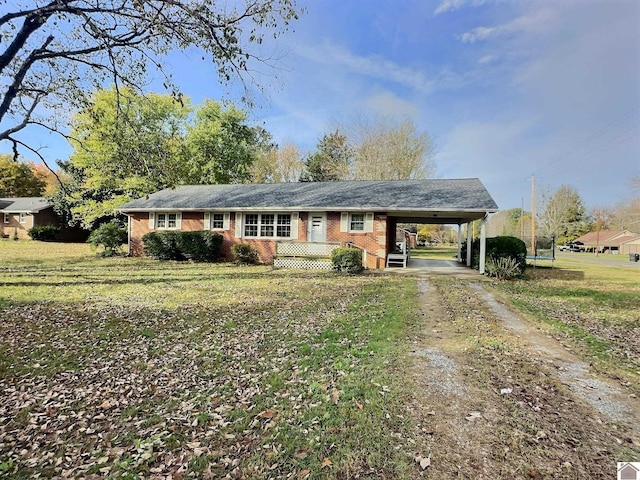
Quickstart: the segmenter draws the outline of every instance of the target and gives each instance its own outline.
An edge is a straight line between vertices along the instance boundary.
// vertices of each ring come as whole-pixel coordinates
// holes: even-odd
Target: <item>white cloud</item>
[[[478,63],[483,64],[488,64],[493,62],[499,58],[495,55],[491,54],[489,54],[482,56],[478,61]]]
[[[381,91],[371,95],[365,99],[364,104],[367,109],[379,114],[385,115],[402,116],[406,115],[412,117],[418,115],[420,111],[419,107],[415,104],[405,100],[399,97],[393,93],[388,91]]]
[[[460,35],[459,38],[463,43],[476,43],[474,42],[485,40],[500,33],[503,29],[500,27],[478,27],[473,30],[469,32],[466,32]]]
[[[318,47],[298,44],[294,49],[298,55],[325,65],[330,65],[333,71],[342,68],[347,71],[379,80],[383,80],[395,83],[423,93],[429,93],[435,89],[438,79],[427,76],[423,71],[400,65],[392,61],[376,55],[368,56],[358,56],[339,46],[325,42],[324,44]]]
[[[480,26],[470,31],[458,35],[458,39],[464,43],[473,43],[486,40],[498,36],[524,32],[525,33],[538,33],[550,29],[555,22],[556,18],[556,12],[546,8],[524,15],[520,16],[508,22],[492,27]]]
[[[440,4],[436,8],[433,15],[437,15],[451,11],[459,10],[467,5],[474,6],[478,6],[484,4],[488,0],[442,0]]]

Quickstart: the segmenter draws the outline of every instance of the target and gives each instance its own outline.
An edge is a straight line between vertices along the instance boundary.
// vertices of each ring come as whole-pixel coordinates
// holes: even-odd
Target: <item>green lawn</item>
[[[417,258],[424,258],[442,260],[451,260],[456,258],[457,252],[457,246],[438,246],[436,247],[417,247],[411,250],[411,256]]]
[[[640,269],[627,267],[623,264],[611,265],[604,263],[612,257],[589,263],[579,256],[557,260],[554,268],[528,268],[525,279],[497,284],[497,289],[521,310],[547,326],[552,334],[564,341],[568,341],[598,370],[629,384],[636,394],[640,392]]]
[[[418,474],[411,455],[419,441],[406,406],[410,388],[404,380],[406,336],[416,325],[417,286],[413,280],[375,275],[350,276],[255,267],[164,262],[135,258],[98,259],[86,245],[2,241],[0,245],[0,307],[2,330],[0,349],[0,478],[60,477],[147,478],[171,474],[176,478],[330,478],[413,478]]]
[[[446,313],[435,316],[419,309],[419,285],[415,278],[382,274],[344,276],[329,272],[313,272],[222,264],[160,262],[143,258],[99,258],[88,246],[4,240],[0,242],[0,478],[153,478],[338,479],[474,478],[484,467],[488,451],[495,468],[533,478],[537,472],[565,472],[560,478],[576,478],[574,472],[589,472],[594,453],[608,447],[593,471],[602,472],[617,457],[632,461],[619,452],[636,452],[629,443],[611,447],[613,434],[609,424],[596,422],[592,410],[578,402],[555,380],[552,366],[519,346],[519,339],[508,332],[482,303],[470,282],[451,277],[430,278]],[[640,394],[640,270],[604,264],[583,264],[578,256],[556,261],[556,268],[529,269],[524,280],[486,284],[591,364],[636,394]],[[419,368],[407,353],[420,344],[427,353],[438,347],[454,361],[469,393],[456,400],[421,385],[439,372],[425,363]],[[415,249],[414,254],[451,259],[456,249]],[[541,391],[552,408],[533,411],[527,406]],[[433,453],[433,464],[422,472],[413,455]],[[468,412],[487,409],[486,424],[467,422]],[[498,393],[507,380],[521,382],[511,397]],[[555,442],[551,450],[539,439],[541,431]],[[533,449],[524,440],[537,435]]]

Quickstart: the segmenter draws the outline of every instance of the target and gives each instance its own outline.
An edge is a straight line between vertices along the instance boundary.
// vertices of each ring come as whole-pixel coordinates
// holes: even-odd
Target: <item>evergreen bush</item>
[[[103,249],[100,256],[109,257],[122,253],[121,252],[122,245],[126,243],[127,239],[127,231],[117,221],[113,220],[100,226],[89,235],[87,242],[96,248],[102,245]]]
[[[507,236],[499,236],[486,239],[486,252],[487,260],[493,260],[494,264],[499,258],[510,258],[514,260],[518,269],[518,275],[523,274],[526,267],[526,244],[521,240],[515,237]],[[472,243],[472,262],[474,268],[478,268],[479,260],[480,243],[479,239],[475,239]],[[467,246],[465,242],[462,247],[461,251],[462,259],[466,258]]]
[[[258,254],[256,249],[252,245],[243,243],[235,244],[231,248],[234,260],[238,264],[242,264],[246,265],[258,263]]]
[[[357,248],[337,248],[333,250],[331,257],[333,269],[338,271],[338,272],[354,274],[359,273],[363,270],[362,259],[362,251]]]
[[[38,225],[31,228],[27,232],[31,239],[37,241],[50,242],[55,241],[61,229],[58,227],[51,225]]]
[[[217,233],[206,231],[186,231],[182,232],[174,231],[162,231],[160,232],[152,232],[145,234],[142,238],[144,252],[147,256],[161,260],[174,260],[178,261],[191,260],[197,262],[215,262],[219,257],[223,237]]]

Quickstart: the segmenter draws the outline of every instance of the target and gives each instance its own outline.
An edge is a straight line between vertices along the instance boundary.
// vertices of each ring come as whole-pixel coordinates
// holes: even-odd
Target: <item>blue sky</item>
[[[311,151],[322,134],[358,114],[408,115],[419,128],[434,137],[439,178],[479,177],[503,209],[529,205],[532,173],[540,192],[566,184],[576,187],[588,207],[610,206],[631,195],[629,177],[640,172],[640,2],[633,0],[527,0],[305,0],[299,3],[308,10],[293,26],[295,30],[274,41],[265,41],[262,53],[273,58],[275,70],[257,64],[256,78],[265,88],[250,116],[271,132],[278,143],[296,143],[302,151]],[[238,89],[220,85],[213,68],[202,62],[196,52],[175,53],[168,59],[180,88],[198,104],[205,98],[237,98]],[[41,139],[47,159],[64,158],[69,151],[52,139]]]

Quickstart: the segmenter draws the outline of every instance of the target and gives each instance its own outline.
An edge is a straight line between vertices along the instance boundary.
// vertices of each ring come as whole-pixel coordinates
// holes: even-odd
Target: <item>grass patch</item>
[[[35,242],[19,242],[0,252],[3,330],[0,342],[0,407],[8,420],[0,425],[0,457],[10,478],[100,475],[106,478],[132,478],[173,475],[246,478],[415,478],[417,471],[410,454],[417,442],[406,406],[411,390],[405,379],[405,338],[416,326],[417,287],[414,280],[380,275],[351,276],[215,264],[175,263],[133,258],[98,259],[85,245],[45,248]]]
[[[446,246],[428,247],[416,247],[411,250],[411,256],[415,258],[427,259],[448,260],[452,260],[456,258],[457,252],[457,247]]]
[[[573,258],[558,260],[555,269],[528,269],[524,279],[496,284],[495,287],[519,309],[548,326],[553,334],[562,340],[568,342],[600,371],[627,382],[634,393],[640,393],[640,383],[637,378],[640,370],[640,285],[637,280],[637,269],[605,264],[606,259],[599,262],[592,258],[590,262]]]

